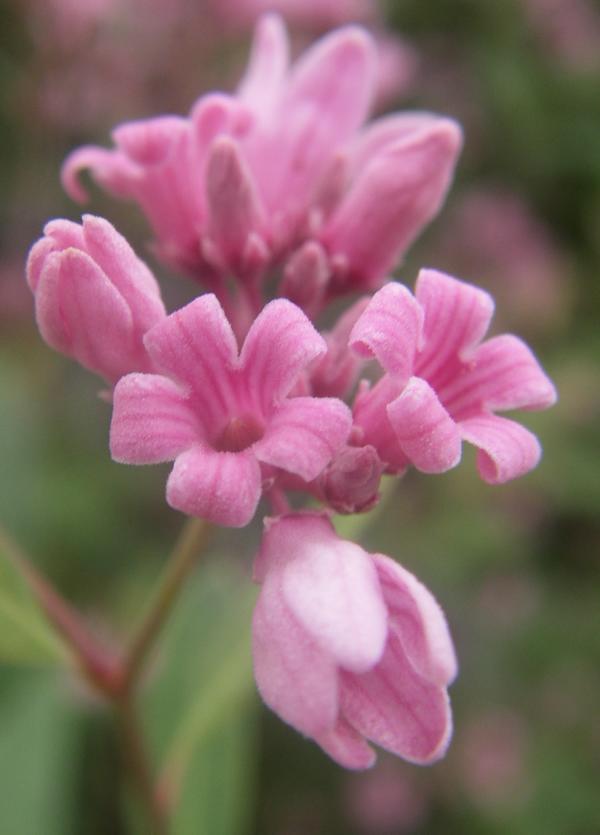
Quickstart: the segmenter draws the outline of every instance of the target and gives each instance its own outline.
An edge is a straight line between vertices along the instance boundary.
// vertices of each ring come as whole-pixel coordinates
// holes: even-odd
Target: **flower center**
[[[217,440],[215,446],[218,451],[227,452],[239,452],[244,450],[263,437],[263,426],[253,416],[249,416],[236,417],[232,418],[226,426]]]

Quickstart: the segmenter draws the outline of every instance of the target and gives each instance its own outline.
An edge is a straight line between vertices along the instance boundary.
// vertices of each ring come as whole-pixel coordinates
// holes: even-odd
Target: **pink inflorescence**
[[[374,761],[368,740],[418,764],[442,757],[452,733],[447,688],[457,672],[454,651],[443,614],[428,590],[389,557],[370,553],[336,535],[329,516],[367,511],[378,503],[381,474],[401,475],[410,465],[425,473],[440,473],[458,464],[463,440],[476,445],[481,478],[493,485],[524,474],[539,462],[540,443],[525,427],[495,412],[548,407],[556,392],[528,347],[512,334],[484,339],[494,310],[489,294],[438,271],[422,270],[414,292],[386,277],[406,248],[441,206],[461,143],[460,129],[451,119],[428,113],[395,114],[365,125],[372,100],[377,53],[369,33],[349,26],[325,37],[289,68],[287,36],[280,18],[269,14],[258,23],[249,69],[235,95],[208,94],[196,102],[189,117],[165,116],[117,127],[113,151],[90,146],[74,151],[64,164],[63,181],[73,197],[85,198],[77,175],[86,167],[98,184],[116,196],[137,201],[153,228],[155,253],[194,276],[208,290],[168,316],[151,272],[108,221],[87,215],[82,224],[53,220],[30,252],[27,271],[40,332],[48,344],[100,375],[109,386],[113,410],[110,443],[113,459],[130,464],[174,463],[167,482],[167,501],[173,508],[224,526],[241,527],[253,520],[263,495],[272,506],[254,573],[262,588],[253,621],[256,682],[267,705],[347,768],[366,768]],[[320,333],[316,320],[329,302],[350,291],[360,296]],[[291,512],[287,496],[293,491],[320,503],[321,510]]]

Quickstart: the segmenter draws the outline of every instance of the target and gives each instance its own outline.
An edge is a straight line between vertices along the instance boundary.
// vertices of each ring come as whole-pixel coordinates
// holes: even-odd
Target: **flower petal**
[[[115,196],[126,199],[133,197],[135,189],[135,181],[139,174],[138,167],[119,151],[110,150],[97,146],[87,145],[73,151],[66,158],[62,166],[60,175],[62,186],[71,198],[80,203],[86,203],[89,195],[79,181],[79,173],[88,168],[94,180],[102,187]]]
[[[420,342],[423,322],[423,314],[420,306],[407,288],[397,282],[390,282],[376,293],[352,329],[349,340],[350,347],[363,357],[375,357],[386,372],[396,375],[402,383],[413,373],[414,357]]]
[[[245,339],[240,358],[240,362],[251,399],[266,412],[274,405],[284,399],[304,369],[318,356],[326,352],[326,344],[304,313],[289,300],[277,299],[267,304],[252,325]]]
[[[377,286],[424,227],[438,211],[448,188],[461,142],[461,131],[453,121],[440,118],[429,127],[409,135],[391,146],[386,147],[359,172],[345,198],[333,214],[322,232],[321,239],[333,261],[344,265],[338,277],[339,288],[347,290]]]
[[[318,736],[316,740],[325,752],[343,767],[354,770],[364,770],[373,766],[376,759],[375,753],[367,743],[363,736],[356,732],[342,717],[338,721],[334,728]]]
[[[432,683],[441,686],[447,685],[453,681],[457,672],[456,656],[444,614],[430,591],[413,575],[392,559],[380,554],[373,555],[380,585],[389,614],[390,627],[401,643],[408,659],[418,674]]]
[[[113,411],[110,436],[111,455],[115,461],[133,464],[150,464],[173,460],[181,453],[198,441],[203,432],[185,394],[178,385],[164,377],[148,374],[129,374],[118,382],[113,395]]]
[[[188,385],[194,393],[207,424],[218,430],[218,421],[230,413],[232,400],[230,375],[237,364],[237,343],[230,325],[215,295],[205,294],[169,316],[149,330],[144,339],[148,352],[159,369],[169,376]]]
[[[428,473],[441,473],[457,465],[461,456],[461,436],[456,424],[443,406],[434,391],[425,380],[412,376],[400,395],[387,406],[388,419],[396,435],[399,444],[403,452],[418,470]]]
[[[313,737],[325,733],[335,725],[338,711],[338,684],[335,664],[328,654],[320,648],[291,614],[281,597],[276,582],[267,581],[261,590],[253,617],[253,649],[255,677],[258,689],[265,703],[285,721],[301,732]]]
[[[360,675],[342,672],[340,676],[340,697],[342,714],[357,731],[376,744],[409,761],[419,764],[426,764],[436,761],[444,755],[450,740],[452,729],[451,715],[448,697],[445,689],[431,683],[417,674],[408,659],[399,640],[392,634],[382,659],[375,669]]]
[[[392,375],[384,375],[373,388],[369,388],[365,380],[361,385],[353,407],[354,425],[354,430],[360,432],[360,444],[371,444],[377,451],[380,458],[385,464],[387,473],[401,474],[405,471],[410,462],[400,445],[396,434],[388,418],[387,409],[388,405],[398,397],[402,387]]]
[[[51,253],[47,258],[38,280],[36,295],[36,318],[42,336],[53,347],[76,358],[85,367],[102,375],[111,382],[135,368],[132,358],[136,355],[133,339],[132,318],[128,306],[105,274],[86,253],[70,248],[61,252]]]
[[[239,273],[242,268],[242,260],[249,236],[253,234],[260,234],[263,224],[263,212],[255,186],[251,171],[243,160],[236,142],[229,137],[224,136],[215,140],[211,148],[206,165],[206,200],[208,212],[207,223],[207,233],[210,239],[217,246],[221,256],[222,264]]]
[[[260,466],[250,451],[237,453],[217,452],[208,447],[197,445],[178,456],[167,483],[167,501],[174,508],[192,516],[198,516],[219,525],[231,527],[242,527],[250,522],[255,513],[261,493],[261,481]]]
[[[532,410],[546,408],[555,403],[557,395],[553,385],[526,344],[516,336],[505,334],[486,341],[476,351],[468,371],[447,384],[440,393],[457,420],[482,411],[508,410],[520,408]]]
[[[286,400],[275,410],[268,423],[263,438],[255,443],[253,448],[259,460],[298,475],[306,481],[312,481],[321,473],[348,438],[352,423],[352,414],[343,402],[335,398],[294,397]]]
[[[280,97],[289,63],[289,42],[286,29],[281,16],[274,14],[266,14],[261,17],[256,25],[248,68],[238,88],[237,97],[247,105],[260,118],[266,118],[272,112]]]
[[[315,642],[343,668],[357,672],[368,670],[378,662],[384,650],[387,632],[387,615],[372,558],[359,545],[338,538],[330,523],[323,516],[305,515],[292,520],[288,517],[287,523],[296,539],[288,543],[279,581],[283,598],[294,616]]]
[[[153,274],[143,261],[137,256],[125,238],[105,219],[88,214],[83,216],[83,234],[86,251],[107,275],[128,304],[134,321],[141,331],[145,331],[166,316],[165,309],[161,299],[159,286]]]
[[[488,329],[494,310],[493,298],[482,289],[434,270],[421,270],[416,282],[415,295],[424,312],[424,328],[423,349],[417,360],[415,371],[417,375],[426,378],[436,390],[443,378],[461,372],[460,360],[468,360]]]
[[[500,484],[525,474],[537,465],[541,456],[541,450],[539,442],[535,435],[518,423],[495,415],[482,414],[462,421],[458,424],[463,439],[478,447],[477,466],[482,479],[490,484]]]

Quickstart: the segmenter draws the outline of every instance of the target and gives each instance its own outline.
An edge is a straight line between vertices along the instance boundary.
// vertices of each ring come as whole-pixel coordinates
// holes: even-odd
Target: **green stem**
[[[150,767],[150,758],[146,750],[143,733],[139,721],[133,694],[125,691],[114,703],[120,730],[124,764],[137,791],[146,813],[150,827],[148,835],[168,835],[169,830],[167,812],[155,788],[154,776]]]
[[[173,550],[162,578],[155,594],[140,625],[134,634],[124,658],[122,670],[121,692],[127,692],[135,688],[148,655],[152,649],[156,640],[170,613],[174,603],[185,581],[194,567],[198,558],[210,535],[211,526],[203,520],[191,517],[187,521]]]
[[[119,665],[118,659],[113,652],[101,644],[91,632],[78,611],[69,603],[62,596],[24,553],[4,528],[0,527],[0,547],[26,582],[48,620],[71,650],[85,676],[96,688],[106,695],[110,692],[118,679]]]

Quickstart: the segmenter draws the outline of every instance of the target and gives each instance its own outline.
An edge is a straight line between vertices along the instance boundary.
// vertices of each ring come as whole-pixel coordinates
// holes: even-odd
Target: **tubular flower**
[[[493,300],[486,292],[431,269],[420,271],[414,296],[400,284],[390,283],[377,292],[350,334],[350,345],[363,357],[374,356],[386,373],[371,390],[364,384],[354,405],[354,421],[362,431],[362,442],[372,444],[392,472],[402,472],[410,463],[423,472],[438,473],[454,467],[460,460],[463,439],[479,448],[477,463],[481,478],[494,485],[524,474],[537,465],[541,453],[538,439],[518,423],[496,415],[496,410],[543,409],[555,403],[556,391],[529,348],[516,336],[504,334],[482,342],[493,314]]]
[[[147,333],[145,340],[146,348],[160,374],[130,374],[116,385],[111,430],[111,450],[114,460],[138,465],[176,460],[167,485],[167,501],[176,509],[223,525],[241,527],[251,521],[259,501],[263,476],[271,480],[279,468],[310,482],[321,473],[347,439],[352,426],[349,407],[336,398],[292,397],[288,395],[308,364],[327,350],[324,341],[300,309],[287,300],[276,300],[267,305],[252,324],[239,354],[236,338],[215,296],[207,293],[170,316]]]
[[[157,282],[148,268],[135,254],[127,242],[107,220],[86,214],[81,225],[65,220],[53,220],[46,225],[43,236],[31,249],[27,264],[27,280],[35,298],[36,319],[42,336],[51,347],[75,359],[87,368],[100,374],[111,384],[128,372],[153,370],[152,364],[143,343],[144,333],[166,317]]]
[[[331,757],[346,768],[363,769],[373,764],[375,756],[367,740],[419,765],[430,763],[443,756],[451,736],[451,717],[447,688],[456,675],[456,659],[444,616],[434,598],[414,576],[386,556],[368,553],[355,544],[338,538],[326,515],[306,513],[267,520],[263,541],[255,566],[255,578],[262,585],[253,620],[253,651],[257,686],[265,702],[287,723],[316,741]]]
[[[377,285],[423,227],[437,213],[447,189],[461,143],[461,131],[454,121],[429,114],[411,114],[383,119],[360,131],[372,106],[375,89],[377,50],[372,37],[358,26],[346,26],[322,38],[290,68],[288,38],[280,17],[266,14],[257,25],[249,67],[235,95],[210,94],[198,99],[187,118],[167,116],[123,124],[113,132],[114,150],[88,146],[74,151],[65,162],[62,176],[66,190],[78,201],[87,198],[77,178],[81,169],[89,169],[94,181],[116,197],[136,200],[151,223],[160,257],[210,284],[229,274],[244,282],[254,282],[270,267],[282,267],[291,298],[311,307],[335,294]]]

